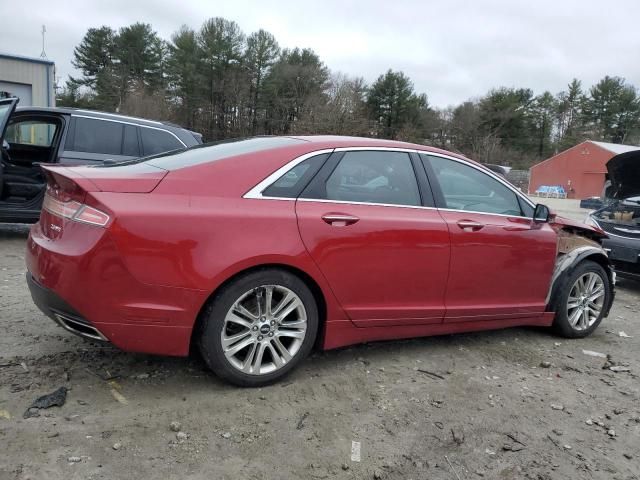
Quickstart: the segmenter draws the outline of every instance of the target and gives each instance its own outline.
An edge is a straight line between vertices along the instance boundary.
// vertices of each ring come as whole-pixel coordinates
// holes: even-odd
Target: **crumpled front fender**
[[[546,300],[548,306],[556,290],[561,283],[561,279],[582,261],[588,259],[592,259],[603,266],[608,274],[612,290],[611,300],[605,307],[605,317],[607,316],[613,302],[615,281],[615,273],[609,264],[609,260],[606,252],[600,245],[593,242],[594,243],[575,247],[565,252],[560,251],[555,266]]]

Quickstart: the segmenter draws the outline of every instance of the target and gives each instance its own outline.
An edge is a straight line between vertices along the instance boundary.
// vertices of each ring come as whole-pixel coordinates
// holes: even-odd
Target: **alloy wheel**
[[[593,272],[588,272],[579,276],[571,288],[567,301],[567,317],[572,328],[576,330],[586,330],[594,324],[602,312],[605,296],[605,287],[603,279],[597,274]]]
[[[226,314],[221,334],[222,349],[226,358],[232,366],[241,372],[251,375],[264,375],[280,369],[292,360],[302,346],[307,330],[307,313],[300,297],[290,289],[280,285],[262,285],[243,294],[234,303]]]

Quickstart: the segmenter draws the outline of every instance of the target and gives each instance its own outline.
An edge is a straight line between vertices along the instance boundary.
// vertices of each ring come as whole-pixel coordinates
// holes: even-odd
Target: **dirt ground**
[[[198,359],[176,359],[124,353],[108,346],[89,343],[60,329],[33,306],[24,279],[25,227],[0,225],[0,479],[127,479],[131,478],[194,479],[372,479],[639,479],[640,471],[640,283],[619,280],[613,311],[591,338],[569,341],[555,337],[547,330],[527,328],[370,344],[312,355],[297,371],[280,383],[263,389],[241,389],[228,386],[209,373]],[[26,419],[22,415],[36,398],[64,386],[69,389],[65,405],[38,411],[40,416]],[[603,368],[607,359],[586,355],[583,349],[608,354],[615,363],[631,370],[618,372]],[[360,461],[352,461],[352,441],[360,444]]]

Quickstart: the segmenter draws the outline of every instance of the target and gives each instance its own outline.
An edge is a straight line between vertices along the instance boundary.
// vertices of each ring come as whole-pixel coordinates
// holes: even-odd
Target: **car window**
[[[444,198],[446,208],[474,212],[489,213],[521,216],[522,212],[517,196],[513,191],[497,180],[475,168],[460,162],[440,157],[428,156],[429,160],[434,171]]]
[[[73,132],[73,138],[66,142],[66,149],[73,151],[102,154],[121,155],[124,125],[123,123],[90,118],[76,117]]]
[[[183,144],[175,137],[167,131],[143,127],[141,127],[141,136],[144,154],[146,156],[153,155],[174,150],[185,148]]]
[[[412,205],[419,206],[421,202],[416,178],[409,155],[403,152],[373,151],[354,151],[345,153],[333,172],[326,181],[326,199],[332,200],[401,205]]]
[[[271,197],[290,198],[297,198],[304,188],[319,169],[330,154],[320,154],[307,159],[292,168],[262,192],[263,196]]]
[[[147,162],[152,165],[171,171],[187,167],[213,162],[231,157],[265,151],[276,148],[291,146],[304,143],[304,140],[287,137],[259,137],[247,139],[233,139],[191,147],[185,150],[178,151],[164,152],[153,157],[149,158],[144,157],[139,159],[126,161],[126,163],[119,163],[118,166]],[[98,168],[110,168],[114,165],[103,165]]]
[[[49,147],[54,139],[58,126],[58,122],[42,120],[24,120],[11,123],[6,127],[5,140],[11,144],[16,144],[38,146]]]

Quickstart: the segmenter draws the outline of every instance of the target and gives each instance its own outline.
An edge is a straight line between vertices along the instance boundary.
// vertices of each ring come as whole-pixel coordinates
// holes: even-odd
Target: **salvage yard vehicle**
[[[640,150],[635,150],[617,155],[607,162],[608,178],[607,186],[603,195],[603,206],[587,216],[585,223],[595,226],[605,231],[609,237],[602,241],[603,246],[606,251],[616,272],[623,276],[634,278],[640,278]]]
[[[48,182],[41,219],[31,229],[27,245],[27,280],[36,305],[65,329],[90,339],[108,341],[127,351],[183,356],[197,346],[209,367],[222,378],[241,386],[260,386],[276,381],[299,364],[315,345],[326,350],[367,341],[395,339],[529,325],[553,327],[559,334],[573,339],[589,335],[608,314],[614,297],[614,277],[601,242],[607,236],[602,230],[553,215],[545,205],[536,205],[499,175],[466,157],[422,145],[374,139],[326,136],[298,137],[257,137],[130,161],[124,164],[74,167],[43,166]]]
[[[96,164],[121,161],[178,149],[183,149],[203,143],[200,135],[171,124],[107,113],[68,108],[48,108],[30,107],[15,109],[19,99],[11,98],[0,100],[0,138],[4,132],[0,150],[0,222],[33,223],[38,220],[45,192],[46,182],[39,165],[60,164],[71,165]]]

